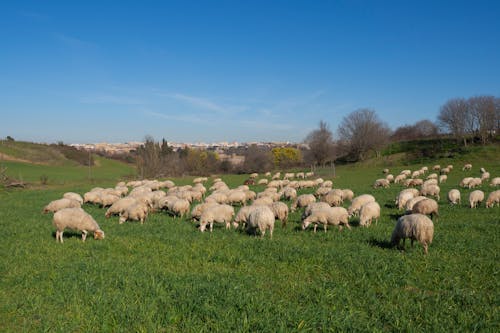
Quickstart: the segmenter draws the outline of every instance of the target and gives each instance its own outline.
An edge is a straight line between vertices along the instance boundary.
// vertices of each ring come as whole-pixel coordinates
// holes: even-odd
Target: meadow
[[[330,169],[317,171],[324,179],[333,179],[335,187],[352,189],[357,194],[372,193],[383,208],[379,224],[366,228],[357,227],[357,218],[351,219],[352,230],[329,229],[327,233],[301,230],[300,211],[291,214],[287,227],[283,229],[277,224],[273,239],[256,237],[240,231],[217,226],[212,233],[198,231],[194,222],[158,213],[150,215],[144,225],[132,222],[119,225],[116,218],[104,219],[105,209],[86,204],[83,208],[95,218],[106,234],[105,240],[96,241],[90,237],[83,244],[79,233],[65,232],[65,244],[56,243],[51,214],[40,214],[43,206],[69,190],[83,193],[95,186],[111,186],[130,173],[126,168],[107,170],[103,168],[99,177],[91,183],[85,182],[85,176],[73,176],[46,166],[53,183],[33,189],[0,191],[0,331],[101,332],[188,332],[229,331],[233,332],[348,331],[390,332],[395,331],[465,331],[498,332],[500,328],[500,279],[499,275],[500,231],[500,207],[471,209],[467,205],[468,189],[461,189],[462,205],[449,206],[445,194],[466,175],[479,175],[479,167],[484,166],[493,176],[500,176],[500,161],[497,149],[493,154],[468,156],[474,170],[468,173],[461,171],[464,159],[446,159],[425,162],[430,168],[435,163],[456,165],[446,183],[441,185],[440,215],[435,224],[435,236],[427,257],[418,243],[413,249],[407,241],[405,252],[391,247],[389,241],[395,222],[400,214],[394,206],[394,199],[402,187],[396,184],[387,189],[373,189],[371,183],[382,176],[380,164],[337,166],[334,180]],[[221,176],[231,188],[241,185],[247,175]],[[39,179],[32,166],[23,165],[24,179]],[[414,170],[424,165],[393,165],[388,166],[394,174],[406,168]],[[178,184],[190,184],[192,177],[173,179]],[[493,189],[483,184],[480,189],[488,193]],[[253,191],[261,191],[263,186],[252,186]]]

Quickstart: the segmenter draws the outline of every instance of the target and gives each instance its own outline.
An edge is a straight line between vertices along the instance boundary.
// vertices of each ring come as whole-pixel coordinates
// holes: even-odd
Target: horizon
[[[492,1],[426,1],[415,3],[388,0],[383,6],[374,1],[297,2],[263,1],[237,3],[224,1],[202,3],[180,2],[103,3],[98,1],[87,1],[83,3],[22,1],[3,5],[0,15],[4,28],[0,30],[0,109],[3,115],[0,130],[2,138],[8,135],[19,141],[87,143],[119,143],[141,141],[149,134],[156,140],[164,138],[169,142],[302,142],[321,120],[327,123],[337,140],[337,128],[343,117],[360,108],[371,108],[392,129],[426,119],[435,122],[441,106],[450,98],[483,95],[500,96],[500,23],[497,19],[500,3]]]

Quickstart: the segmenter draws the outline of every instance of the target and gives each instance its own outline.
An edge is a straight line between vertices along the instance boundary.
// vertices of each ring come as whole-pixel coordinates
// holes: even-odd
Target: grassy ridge
[[[106,240],[81,242],[79,234],[66,232],[64,245],[55,243],[51,216],[39,213],[46,203],[61,196],[66,189],[15,191],[0,193],[0,272],[0,319],[0,331],[139,331],[143,332],[182,331],[362,331],[498,331],[500,322],[499,305],[500,208],[472,210],[465,205],[469,190],[461,189],[463,204],[459,207],[449,207],[445,198],[447,191],[455,187],[465,174],[479,175],[478,168],[483,165],[494,176],[500,175],[499,153],[471,161],[475,170],[470,173],[460,172],[461,162],[457,160],[447,183],[441,185],[440,217],[435,224],[435,238],[426,257],[419,245],[402,252],[387,246],[398,213],[392,202],[400,188],[397,184],[389,189],[373,189],[370,185],[381,175],[379,166],[365,165],[337,167],[336,187],[353,189],[356,194],[373,193],[382,207],[382,218],[378,225],[367,228],[357,228],[357,219],[352,219],[353,231],[331,229],[326,233],[300,230],[300,212],[293,213],[286,229],[277,228],[273,239],[259,239],[242,232],[217,227],[212,234],[198,232],[195,223],[158,214],[151,215],[144,225],[133,223],[117,224],[117,218],[104,219],[104,209],[88,205],[84,208],[93,215],[106,233]],[[223,177],[231,187],[241,184],[246,176]],[[81,184],[72,189],[82,193],[94,186]],[[393,173],[399,173],[403,166],[392,166]],[[175,179],[176,183],[189,183],[191,179]],[[486,184],[480,189],[492,191]],[[404,166],[414,169],[422,165]],[[326,179],[330,170],[323,170]]]

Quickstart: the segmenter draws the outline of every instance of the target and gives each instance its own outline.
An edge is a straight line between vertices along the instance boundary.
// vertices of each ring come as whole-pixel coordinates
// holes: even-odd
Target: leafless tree
[[[474,120],[471,113],[468,101],[463,98],[455,98],[449,100],[442,106],[438,115],[438,119],[440,126],[451,134],[458,140],[463,140],[464,145],[467,145],[467,136],[474,127]]]
[[[333,134],[326,122],[320,120],[319,128],[309,133],[304,141],[309,145],[309,158],[312,163],[323,166],[328,162],[333,161],[334,157],[334,149]]]
[[[347,146],[349,150],[349,154],[357,160],[362,160],[366,158],[366,154],[371,150],[375,152],[378,157],[380,154],[380,150],[387,142],[391,132],[388,126],[380,120],[374,110],[366,109],[360,109],[351,113],[345,117],[339,126],[338,131],[340,138]]]
[[[486,144],[488,139],[494,132],[497,128],[499,120],[498,121],[499,110],[497,110],[498,105],[495,96],[475,96],[468,99],[470,111],[474,120],[474,133],[480,137],[483,144]]]
[[[425,138],[429,138],[436,137],[439,132],[438,126],[429,120],[425,119],[417,122],[413,125],[404,125],[396,128],[391,136],[391,141],[406,141]]]

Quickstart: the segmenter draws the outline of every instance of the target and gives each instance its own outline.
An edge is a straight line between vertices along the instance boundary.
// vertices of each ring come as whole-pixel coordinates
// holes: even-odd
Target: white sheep
[[[173,216],[178,216],[182,218],[184,217],[184,215],[188,213],[190,208],[190,204],[188,200],[180,198],[178,199],[173,201],[168,204],[167,209],[175,215]]]
[[[257,199],[253,201],[252,205],[270,205],[274,202],[272,198],[267,196],[263,196],[265,197],[257,198]]]
[[[385,188],[389,188],[390,184],[390,183],[387,179],[383,178],[382,179],[378,179],[374,182],[373,187],[376,188],[381,187]]]
[[[483,191],[479,190],[475,190],[470,193],[469,198],[470,208],[475,208],[483,201],[485,196]]]
[[[336,193],[332,191],[331,191],[320,199],[322,200],[320,201],[328,203],[331,206],[341,206],[343,202],[343,200],[341,196],[340,196]]]
[[[72,192],[67,192],[63,194],[63,198],[65,198],[75,200],[79,202],[81,206],[84,203],[83,200],[82,196],[80,194]]]
[[[246,206],[246,200],[247,198],[245,192],[238,190],[234,190],[230,192],[227,197],[227,204],[228,204],[232,205],[237,203],[244,206],[245,204]]]
[[[442,168],[441,167],[440,165],[434,165],[432,169],[432,170],[437,171],[438,171]]]
[[[447,198],[448,196],[448,202],[453,205],[458,204],[460,204],[461,200],[461,195],[459,190],[457,189],[451,189],[448,193]]]
[[[430,215],[432,219],[435,216],[439,216],[438,209],[438,205],[436,201],[432,199],[425,199],[417,202],[412,208],[412,212],[413,214],[417,214]]]
[[[293,212],[298,208],[305,207],[309,204],[316,201],[316,198],[311,194],[302,194],[295,199],[291,205],[291,211]]]
[[[148,214],[148,207],[142,203],[136,202],[138,203],[136,203],[125,208],[120,214],[119,220],[119,224],[123,224],[126,221],[131,220],[140,221],[141,224],[143,224]]]
[[[283,198],[286,200],[293,200],[297,198],[297,192],[294,188],[290,187],[285,187],[282,192],[283,192]]]
[[[66,198],[62,198],[62,199],[55,200],[50,202],[49,204],[44,207],[43,212],[45,214],[49,212],[54,212],[54,213],[65,208],[80,208],[81,206],[80,202],[79,202],[75,200]]]
[[[353,199],[350,206],[349,205],[348,212],[349,216],[358,215],[359,211],[363,205],[369,202],[374,202],[376,201],[374,197],[372,195],[368,194],[363,194]]]
[[[464,171],[470,171],[472,168],[472,164],[468,163],[467,165],[466,163],[462,169]]]
[[[424,249],[424,253],[428,254],[428,246],[432,243],[434,232],[434,226],[432,220],[425,215],[419,214],[409,214],[411,215],[406,215],[399,218],[393,231],[391,238],[391,242],[395,247],[395,245],[399,246],[400,240],[403,239],[403,250],[405,243],[405,239],[410,237],[412,247],[415,240],[422,244]]]
[[[262,178],[264,179],[259,179],[257,183],[259,185],[267,185],[268,183],[268,179]]]
[[[482,182],[483,181],[488,180],[490,178],[490,174],[489,172],[485,172],[483,173],[482,173],[480,178]]]
[[[459,184],[460,187],[468,187],[469,183],[474,179],[471,177],[466,177],[462,179]]]
[[[342,198],[343,200],[347,200],[352,202],[352,201],[354,197],[354,192],[350,189],[342,189]]]
[[[360,210],[360,217],[359,222],[360,226],[367,226],[371,225],[373,218],[377,224],[380,217],[380,205],[376,202],[370,202],[363,205]]]
[[[307,205],[302,215],[301,219],[303,220],[307,217],[311,215],[315,210],[323,209],[327,209],[331,207],[330,205],[324,202],[314,202],[308,205]]]
[[[439,183],[443,183],[446,182],[447,178],[447,175],[445,174],[441,175],[439,177]]]
[[[414,205],[418,202],[422,200],[427,199],[427,197],[423,196],[416,196],[406,202],[405,206],[405,210],[410,213]]]
[[[238,228],[239,224],[243,224],[243,228],[248,222],[248,219],[251,211],[262,205],[251,205],[249,206],[245,206],[240,208],[240,209],[236,214],[232,223],[234,228]]]
[[[394,180],[394,183],[398,184],[403,182],[406,178],[407,176],[403,174],[399,174],[401,175],[397,175]]]
[[[105,217],[108,218],[112,216],[113,215],[118,215],[123,212],[126,208],[138,202],[135,197],[124,197],[126,198],[122,198],[111,205],[108,209],[105,214]]]
[[[499,186],[500,184],[500,177],[496,177],[492,179],[490,183],[490,186]]]
[[[315,191],[314,195],[317,197],[321,197],[325,195],[331,191],[332,189],[329,187],[320,187]]]
[[[317,226],[319,224],[323,224],[324,230],[326,233],[328,225],[335,225],[339,227],[339,231],[341,231],[343,225],[350,229],[351,228],[348,222],[349,215],[346,209],[342,207],[327,207],[329,208],[313,210],[311,214],[303,220],[302,229],[305,230],[311,223],[314,224],[314,232],[316,232]]]
[[[56,228],[56,241],[63,243],[63,233],[66,228],[77,230],[82,232],[82,241],[85,241],[88,232],[92,232],[94,235],[94,239],[104,239],[104,232],[100,228],[96,221],[93,218],[93,217],[80,208],[65,208],[56,212],[53,217],[53,224]]]
[[[195,220],[199,220],[203,212],[211,206],[218,205],[217,203],[213,202],[203,202],[205,203],[196,204],[198,205],[194,206],[191,212],[191,218]]]
[[[389,173],[389,169],[388,168],[384,168],[386,169],[383,169],[382,173],[384,174],[388,174]]]
[[[394,182],[394,178],[395,179],[393,174],[387,174],[385,178],[386,180],[390,182]]]
[[[436,197],[439,202],[440,198],[440,195],[439,197],[440,191],[440,187],[436,185],[434,185],[430,184],[432,185],[424,186],[422,187],[420,191],[420,195],[425,196],[432,196]]]
[[[275,216],[275,218],[281,221],[282,223],[282,227],[285,227],[287,223],[288,219],[289,211],[288,207],[285,203],[278,201],[279,202],[274,202],[269,206],[273,212]]]
[[[259,229],[262,238],[264,237],[266,230],[269,230],[270,238],[272,238],[273,234],[275,219],[275,215],[271,209],[267,206],[260,206],[255,209],[251,211],[248,220],[248,229]]]
[[[221,223],[225,223],[226,229],[230,229],[230,223],[234,215],[234,209],[232,206],[225,204],[215,205],[205,210],[202,214],[200,218],[200,231],[204,232],[208,223],[209,225],[211,233],[213,230],[213,226],[214,222]]]
[[[470,188],[474,188],[481,185],[482,183],[482,182],[481,178],[475,177],[477,178],[473,178],[468,184],[467,186],[470,190]]]
[[[330,189],[333,185],[333,182],[331,180],[328,180],[324,181],[322,184],[321,182],[321,187],[330,187]]]
[[[491,192],[488,196],[488,197],[486,201],[486,208],[490,208],[496,206],[494,205],[499,205],[500,207],[500,190],[498,190]]]

